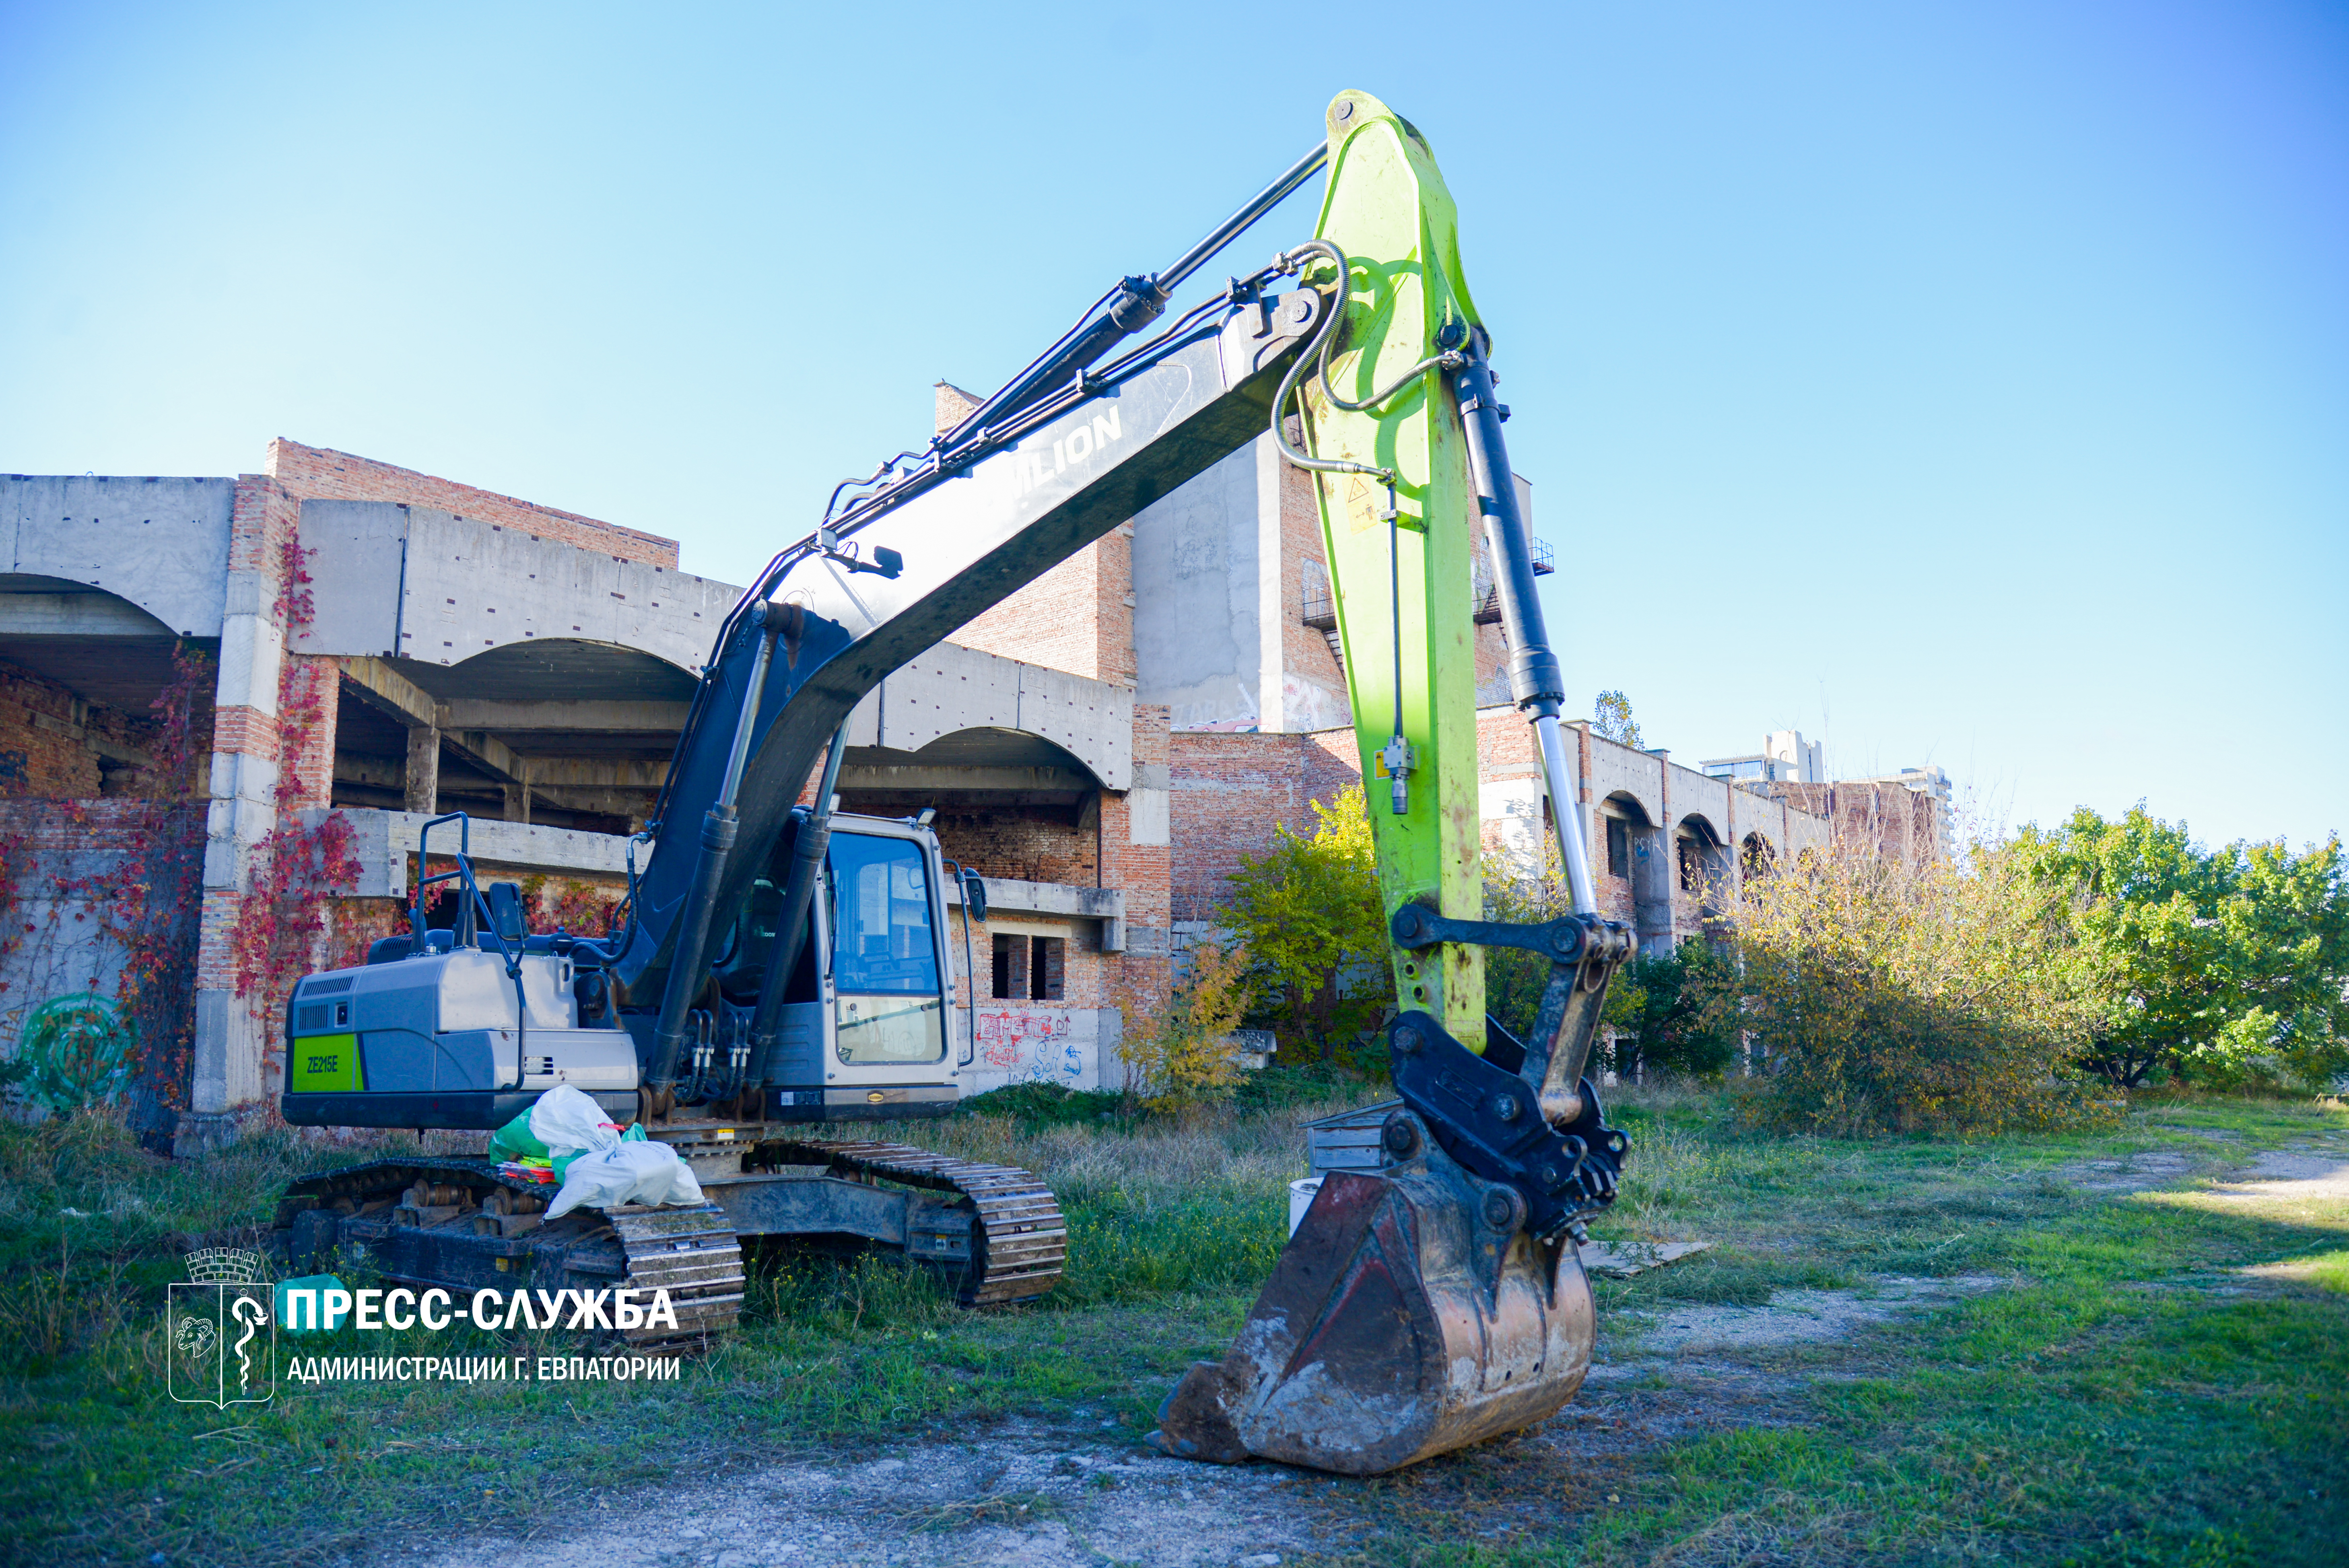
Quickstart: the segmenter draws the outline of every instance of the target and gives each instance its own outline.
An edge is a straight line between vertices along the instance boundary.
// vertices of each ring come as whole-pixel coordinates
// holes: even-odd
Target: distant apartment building
[[[1823,746],[1805,740],[1799,731],[1790,729],[1770,732],[1761,752],[1737,757],[1706,759],[1698,765],[1707,777],[1740,782],[1754,780],[1768,782],[1823,782],[1826,779]]]
[[[1771,732],[1759,753],[1709,759],[1700,764],[1706,775],[1784,802],[1832,823],[1837,842],[1913,863],[1955,858],[1956,838],[1951,783],[1939,766],[1904,769],[1891,775],[1829,780],[1821,747],[1792,729]]]

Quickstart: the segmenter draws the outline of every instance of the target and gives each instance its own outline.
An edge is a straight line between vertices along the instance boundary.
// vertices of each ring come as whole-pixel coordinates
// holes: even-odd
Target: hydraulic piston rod
[[[1090,316],[967,418],[943,438],[942,445],[952,449],[971,433],[999,423],[1063,387],[1075,373],[1093,364],[1121,341],[1149,325],[1162,315],[1174,290],[1207,261],[1324,167],[1328,155],[1327,143],[1318,143],[1286,171],[1162,272],[1123,278],[1101,315]]]
[[[1470,463],[1511,657],[1508,669],[1513,698],[1535,727],[1547,793],[1574,912],[1588,916],[1598,913],[1580,813],[1578,769],[1568,759],[1559,717],[1565,696],[1561,666],[1550,646],[1536,584],[1528,531],[1518,504],[1501,428],[1502,418],[1487,355],[1489,344],[1481,329],[1474,334],[1464,365],[1450,376],[1465,430]]]

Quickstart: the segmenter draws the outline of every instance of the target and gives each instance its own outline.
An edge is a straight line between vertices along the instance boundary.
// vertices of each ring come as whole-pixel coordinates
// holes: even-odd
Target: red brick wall
[[[678,567],[678,542],[347,453],[308,447],[281,438],[272,442],[266,465],[268,474],[297,498],[387,501],[422,506],[517,530],[578,548],[670,569]]]
[[[126,1104],[130,1122],[150,1148],[161,1148],[185,1099],[187,1049],[192,1038],[196,891],[201,876],[205,812],[202,802],[112,799],[0,801],[0,907],[5,907],[8,939],[0,944],[0,1037],[17,1042],[27,1009],[58,995],[93,990],[125,1009],[134,1042],[133,1070]],[[125,960],[143,954],[143,967]]]
[[[160,726],[150,713],[133,714],[82,699],[67,689],[5,660],[0,660],[0,797],[63,799],[98,798],[166,799],[201,792],[209,743],[212,694],[208,686],[199,685],[191,720],[194,755],[186,779],[159,779],[150,768],[119,756],[124,749],[151,756]]]
[[[1133,676],[1132,528],[1128,522],[1062,562],[1002,603],[952,634],[947,640],[993,654],[1114,684],[1132,684]],[[983,399],[941,380],[933,387],[936,432],[942,435],[978,407]]]
[[[1013,659],[1114,684],[1130,684],[1133,676],[1132,611],[1132,545],[1126,524],[1079,552],[996,606],[951,634],[949,641]]]
[[[1172,823],[1174,846],[1171,893],[1175,920],[1209,920],[1231,894],[1229,876],[1239,870],[1242,855],[1260,856],[1270,849],[1278,825],[1309,835],[1319,821],[1310,803],[1330,803],[1345,786],[1360,781],[1350,729],[1299,734],[1184,732],[1172,737]]]
[[[1830,822],[1838,851],[1871,853],[1916,865],[1930,863],[1941,855],[1936,799],[1896,783],[1872,780],[1826,783],[1774,782],[1769,786],[1773,798]]]
[[[1100,886],[1100,834],[1091,816],[1081,827],[1072,821],[1071,807],[1005,807],[968,811],[941,810],[934,824],[946,857],[993,878],[1085,886]],[[861,810],[852,795],[843,799],[844,810]]]
[[[282,548],[298,529],[300,496],[266,474],[239,474],[234,493],[228,570],[232,573],[262,573],[273,586],[278,582]]]
[[[281,716],[278,758],[281,769],[281,799],[286,810],[331,806],[337,717],[339,712],[340,660],[332,656],[287,654],[280,686]],[[306,724],[298,716],[297,705],[306,691],[316,717]]]

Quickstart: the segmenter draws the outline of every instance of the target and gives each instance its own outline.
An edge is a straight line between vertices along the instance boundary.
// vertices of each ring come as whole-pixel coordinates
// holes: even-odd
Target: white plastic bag
[[[603,1150],[581,1155],[570,1164],[557,1197],[545,1212],[549,1222],[581,1206],[606,1208],[632,1202],[657,1205],[665,1203],[695,1204],[704,1202],[703,1194],[688,1166],[666,1143],[629,1140]]]
[[[553,1157],[612,1148],[621,1141],[620,1132],[602,1106],[595,1099],[570,1084],[562,1084],[543,1095],[530,1111],[529,1130]]]

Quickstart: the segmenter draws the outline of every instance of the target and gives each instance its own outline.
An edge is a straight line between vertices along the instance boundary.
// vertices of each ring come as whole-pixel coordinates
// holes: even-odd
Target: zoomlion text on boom
[[[510,1296],[495,1289],[476,1290],[466,1304],[458,1304],[450,1292],[436,1287],[419,1293],[409,1288],[344,1290],[330,1286],[289,1288],[284,1292],[284,1327],[294,1332],[336,1327],[347,1313],[357,1328],[404,1330],[419,1326],[436,1333],[460,1320],[483,1329],[548,1328],[624,1330],[678,1326],[667,1290],[515,1290]],[[562,1321],[566,1303],[571,1312],[567,1322]],[[649,1304],[636,1299],[650,1295]]]

